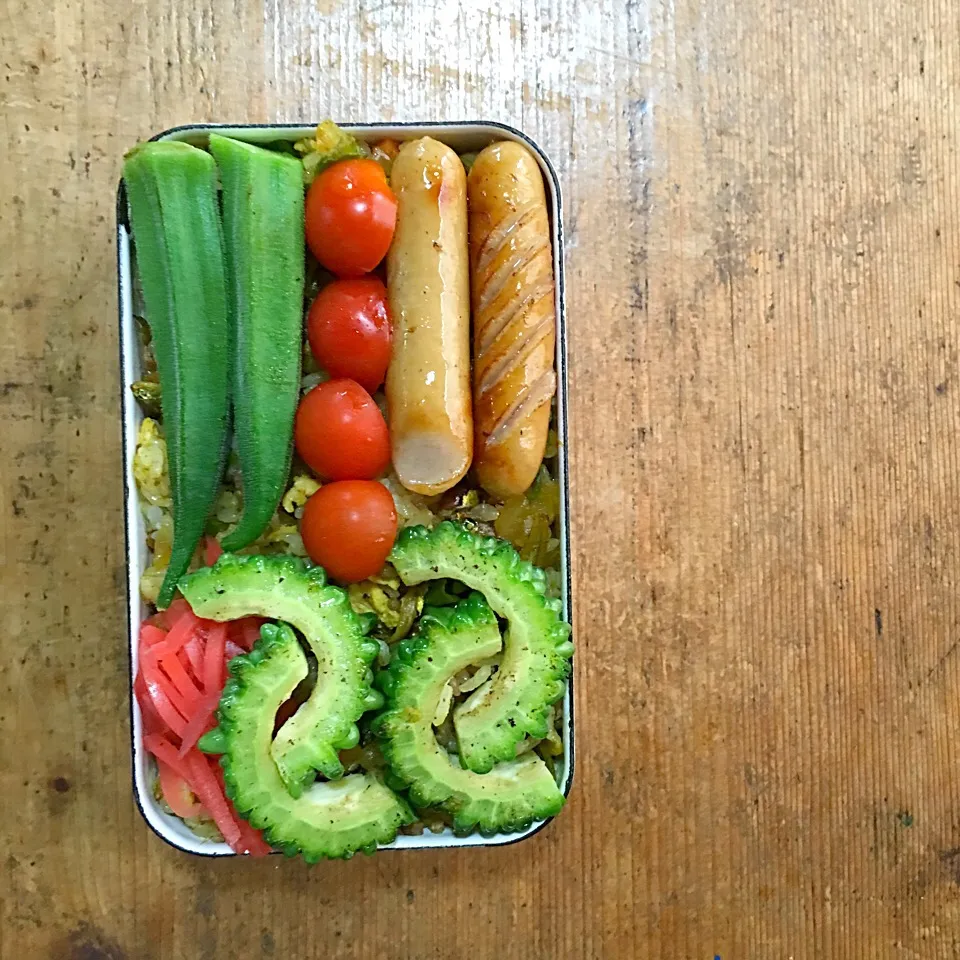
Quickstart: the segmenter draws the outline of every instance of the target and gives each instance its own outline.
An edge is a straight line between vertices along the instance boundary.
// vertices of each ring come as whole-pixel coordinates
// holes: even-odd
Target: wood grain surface
[[[316,0],[53,0],[0,2],[0,244],[0,807],[0,957],[98,959],[347,957],[428,960],[934,958],[960,957],[960,601],[960,444],[958,438],[960,287],[960,18],[950,0],[880,3],[869,0],[475,0],[469,4]],[[113,209],[121,153],[139,138],[184,120],[313,120],[495,118],[524,128],[555,158],[566,200],[576,599],[578,770],[570,807],[537,839],[500,850],[391,854],[308,869],[297,862],[198,861],[167,847],[147,829],[131,800],[124,640]]]

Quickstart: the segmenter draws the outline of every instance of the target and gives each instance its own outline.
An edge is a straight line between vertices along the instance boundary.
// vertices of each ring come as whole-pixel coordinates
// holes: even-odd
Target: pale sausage
[[[468,177],[469,231],[474,334],[473,373],[476,475],[481,486],[499,500],[523,493],[533,483],[543,458],[548,432],[552,399],[556,390],[554,282],[549,222],[542,175],[535,157],[518,142],[501,142],[490,145],[479,154]]]
[[[393,464],[402,485],[425,496],[440,493],[455,485],[469,469],[472,456],[473,434],[470,383],[470,304],[467,235],[466,176],[461,161],[452,149],[426,136],[403,145],[393,164],[390,183],[398,201],[396,231],[387,257],[388,293],[394,328],[392,355],[386,381]]]

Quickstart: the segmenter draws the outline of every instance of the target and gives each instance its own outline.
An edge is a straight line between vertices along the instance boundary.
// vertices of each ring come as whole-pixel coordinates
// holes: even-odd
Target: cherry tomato
[[[322,478],[328,480],[373,479],[385,471],[390,461],[390,447],[387,426],[382,413],[368,392],[352,379],[337,379],[320,384],[309,392],[301,401],[295,418],[294,433],[296,449],[305,462]]]
[[[318,363],[334,378],[346,377],[355,380],[369,392],[374,392],[383,381],[390,358],[391,327],[385,286],[376,276],[335,280],[322,289],[310,307],[307,323],[307,332],[311,350]]]
[[[313,561],[323,567],[330,576],[342,582],[356,582],[377,574],[383,567],[396,538],[397,515],[392,496],[381,483],[370,480],[346,480],[323,485],[305,504],[301,524],[301,533],[306,550]]]
[[[307,194],[305,212],[306,241],[320,264],[341,277],[359,276],[374,269],[386,253],[392,239],[396,222],[397,202],[380,164],[371,159],[351,159],[337,162],[326,169],[314,180]]]

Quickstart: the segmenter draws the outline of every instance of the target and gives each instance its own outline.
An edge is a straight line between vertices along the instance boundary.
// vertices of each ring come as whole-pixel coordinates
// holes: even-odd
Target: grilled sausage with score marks
[[[534,481],[545,452],[552,400],[556,388],[555,357],[555,305],[552,251],[544,185],[539,165],[529,150],[517,142],[499,142],[489,146],[478,155],[468,178],[469,227],[474,335],[473,374],[475,441],[475,467],[479,483],[491,495],[502,500],[523,493]]]

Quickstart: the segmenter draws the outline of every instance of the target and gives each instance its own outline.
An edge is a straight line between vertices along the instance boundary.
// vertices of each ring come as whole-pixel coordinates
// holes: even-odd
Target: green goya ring
[[[453,711],[453,718],[462,765],[480,774],[515,756],[517,744],[527,737],[546,737],[550,707],[563,696],[572,648],[569,626],[560,619],[561,602],[547,597],[544,571],[521,559],[511,544],[498,538],[479,536],[448,520],[432,530],[411,526],[400,533],[390,558],[403,582],[410,585],[438,578],[453,578],[482,593],[494,612],[508,621],[499,671]]]
[[[564,803],[564,796],[542,759],[533,752],[495,765],[489,772],[477,773],[462,768],[457,758],[448,754],[438,743],[431,724],[446,682],[467,666],[495,654],[502,645],[496,617],[480,594],[474,593],[454,607],[426,608],[415,635],[401,642],[389,667],[376,678],[386,697],[386,707],[373,723],[390,770],[397,782],[409,787],[410,798],[417,807],[439,807],[452,815],[456,833],[467,833],[475,829],[486,835],[523,830],[532,823],[558,814]]]
[[[269,749],[288,791],[296,797],[312,783],[317,772],[334,781],[345,774],[338,752],[356,745],[360,734],[356,723],[364,712],[382,706],[382,696],[372,688],[371,664],[380,647],[365,635],[369,624],[353,612],[345,590],[327,583],[322,567],[307,568],[302,560],[292,557],[223,554],[214,564],[183,577],[179,588],[197,616],[222,621],[253,615],[285,621],[300,630],[316,657],[318,672],[316,684],[307,701],[282,725]]]
[[[372,774],[352,774],[336,781],[315,781],[296,795],[291,795],[271,755],[270,744],[276,711],[307,674],[307,659],[290,627],[284,623],[263,625],[260,638],[250,654],[236,656],[230,663],[230,674],[218,710],[219,726],[207,736],[221,754],[225,786],[237,812],[255,828],[262,830],[268,843],[288,856],[299,854],[309,863],[328,858],[348,858],[358,851],[373,853],[378,845],[393,841],[400,827],[415,819],[408,805]]]

